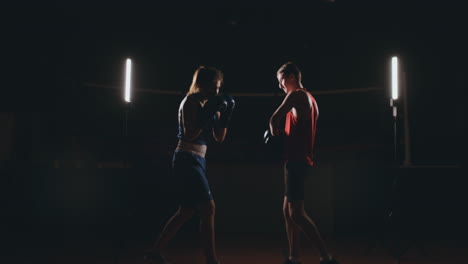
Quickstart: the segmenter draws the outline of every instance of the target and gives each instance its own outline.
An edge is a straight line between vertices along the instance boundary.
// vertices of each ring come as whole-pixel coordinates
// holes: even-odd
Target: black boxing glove
[[[227,104],[225,111],[221,113],[221,115],[217,126],[223,128],[227,128],[228,125],[231,119],[232,115],[235,105],[235,101],[233,97],[228,95],[224,95],[223,97]]]
[[[268,129],[266,130],[265,131],[263,136],[264,144],[269,144],[272,136],[270,130]]]
[[[202,128],[204,129],[209,127],[212,126],[216,119],[217,119],[216,112],[220,112],[223,113],[226,109],[228,104],[226,100],[221,96],[211,96],[207,101],[204,106],[200,109],[199,115],[199,119],[201,127]]]
[[[282,154],[284,150],[285,139],[284,134],[280,134],[276,136],[272,135],[269,129],[266,129],[263,136],[263,141],[266,146],[267,146],[268,152],[269,152],[274,155],[277,156]]]

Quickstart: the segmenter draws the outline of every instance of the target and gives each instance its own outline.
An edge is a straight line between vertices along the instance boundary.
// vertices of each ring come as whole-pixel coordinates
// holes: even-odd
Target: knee
[[[184,218],[188,218],[192,217],[195,212],[195,209],[193,208],[179,208],[179,209],[176,214],[178,216]]]
[[[290,218],[290,214],[288,206],[283,206],[283,215],[285,219],[289,220]]]
[[[209,203],[209,204],[202,206],[199,207],[199,213],[201,218],[207,218],[211,217],[215,215],[215,210],[216,208],[214,203]]]
[[[305,219],[305,214],[304,216],[303,212],[295,210],[291,210],[289,213],[289,217],[294,223],[299,224],[303,223]]]

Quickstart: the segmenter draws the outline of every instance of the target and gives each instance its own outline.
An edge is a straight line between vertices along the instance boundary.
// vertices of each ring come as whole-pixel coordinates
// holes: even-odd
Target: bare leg
[[[184,223],[194,214],[195,210],[192,208],[186,208],[180,207],[176,213],[172,216],[166,224],[157,240],[154,245],[153,248],[154,251],[158,252],[165,248],[170,240],[171,240]]]
[[[205,253],[207,263],[211,264],[218,263],[215,246],[215,230],[214,226],[215,216],[215,204],[213,200],[205,203],[198,206],[200,212],[201,224],[201,237],[203,246]]]
[[[325,244],[315,224],[306,213],[304,207],[304,201],[294,201],[288,202],[289,210],[289,214],[294,223],[303,231],[308,238],[314,242],[318,249],[322,259],[327,260],[332,259],[328,252],[326,248]]]
[[[298,226],[294,223],[290,217],[287,197],[285,195],[284,199],[283,208],[283,216],[284,216],[287,235],[289,247],[289,258],[293,260],[297,260],[299,259],[300,249],[300,231],[301,231]]]

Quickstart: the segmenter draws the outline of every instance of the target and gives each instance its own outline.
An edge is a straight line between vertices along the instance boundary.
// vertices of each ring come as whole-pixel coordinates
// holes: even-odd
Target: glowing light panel
[[[125,87],[124,100],[127,102],[131,102],[131,97],[130,99],[131,91],[131,77],[132,63],[131,59],[127,59],[126,61],[126,65],[125,82]]]
[[[392,98],[393,100],[397,100],[398,98],[398,86],[399,82],[398,69],[398,59],[396,56],[391,58],[391,80],[392,94]]]

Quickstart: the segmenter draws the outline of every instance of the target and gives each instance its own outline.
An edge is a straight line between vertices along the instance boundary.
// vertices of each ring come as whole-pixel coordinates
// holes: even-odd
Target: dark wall
[[[16,243],[26,243],[22,238],[45,239],[57,242],[81,237],[89,241],[107,240],[120,241],[120,236],[150,241],[175,209],[169,167],[176,141],[178,104],[190,83],[193,72],[200,64],[209,64],[221,68],[225,74],[224,90],[230,93],[278,92],[275,74],[278,67],[289,59],[298,62],[304,74],[304,86],[316,94],[320,112],[316,151],[317,163],[308,180],[308,210],[326,234],[338,235],[371,233],[382,223],[385,210],[393,200],[392,183],[394,178],[392,121],[388,100],[388,58],[395,54],[400,55],[408,78],[408,97],[413,159],[416,165],[458,166],[462,169],[437,168],[420,168],[399,171],[398,200],[400,219],[409,218],[404,224],[416,223],[436,236],[457,237],[466,234],[464,206],[466,180],[462,177],[465,166],[464,89],[466,85],[466,59],[458,15],[438,8],[427,12],[401,12],[397,23],[390,22],[394,14],[391,10],[356,8],[356,12],[345,3],[337,9],[317,5],[313,8],[226,8],[172,9],[148,8],[143,15],[140,6],[133,6],[128,25],[119,14],[128,12],[123,6],[117,12],[96,8],[82,8],[65,5],[47,7],[47,13],[25,10],[25,18],[15,17],[8,28],[13,36],[7,57],[12,57],[13,81],[1,98],[0,110],[8,115],[8,119],[2,119],[1,134],[8,138],[1,141],[2,196],[6,234]],[[210,179],[218,206],[218,227],[221,232],[282,232],[281,211],[282,180],[280,168],[273,153],[266,150],[261,140],[270,116],[283,98],[279,95],[274,97],[236,97],[237,104],[227,140],[223,145],[213,144],[208,153]],[[150,91],[135,93],[133,105],[128,109],[122,103],[120,90],[90,86],[89,82],[119,88],[122,82],[122,61],[129,56],[135,60],[135,86]],[[374,87],[381,90],[362,93],[325,94],[327,91]],[[182,95],[164,95],[153,93],[155,89],[171,91]],[[189,233],[197,230],[196,218],[184,230]],[[398,159],[402,159],[402,138],[399,130]],[[125,160],[131,164],[131,169],[110,169],[123,166]],[[125,134],[125,114],[128,110],[128,134]]]

